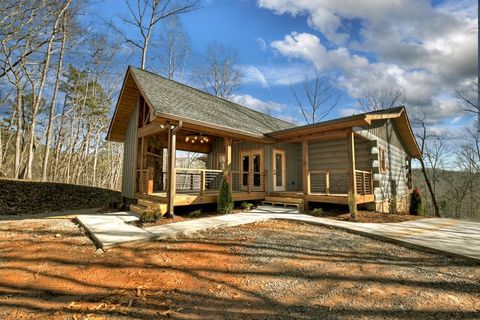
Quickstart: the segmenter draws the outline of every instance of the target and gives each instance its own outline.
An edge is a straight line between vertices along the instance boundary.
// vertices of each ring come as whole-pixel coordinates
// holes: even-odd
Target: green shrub
[[[422,204],[421,193],[419,188],[415,188],[411,195],[410,214],[415,215],[419,215],[423,214],[423,208]]]
[[[247,210],[247,211],[252,209],[255,206],[251,203],[246,202],[242,202],[240,205],[241,209],[246,210]]]
[[[188,216],[189,217],[193,218],[201,216],[203,213],[201,209],[196,209],[198,210],[195,210],[189,213]]]
[[[140,218],[140,222],[143,223],[149,223],[156,222],[163,217],[164,214],[161,209],[160,205],[156,206],[150,206],[141,214]]]
[[[234,207],[234,203],[230,186],[228,180],[229,176],[225,175],[224,176],[222,180],[217,201],[217,211],[222,214],[227,214],[231,213]]]
[[[322,216],[323,214],[323,209],[321,208],[316,208],[310,211],[310,215],[312,215],[318,217]]]

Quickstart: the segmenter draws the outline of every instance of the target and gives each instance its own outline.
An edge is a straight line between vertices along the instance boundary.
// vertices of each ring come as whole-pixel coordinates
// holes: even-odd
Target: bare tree
[[[204,62],[196,68],[195,73],[205,91],[215,96],[226,99],[230,98],[240,85],[241,83],[241,74],[239,69],[237,66],[237,54],[235,50],[231,48],[228,48],[216,42],[214,42],[209,44]]]
[[[338,92],[332,84],[330,78],[322,76],[318,73],[316,73],[315,77],[310,80],[307,75],[302,83],[303,97],[299,95],[293,86],[291,85],[292,93],[301,112],[305,120],[308,124],[312,124],[322,120],[336,107],[342,98],[342,94]]]
[[[184,69],[190,50],[190,40],[178,16],[174,15],[175,16],[170,16],[165,19],[163,27],[160,34],[160,66],[161,74],[164,74],[166,78],[173,79],[177,77],[182,78]]]
[[[26,74],[32,87],[33,98],[32,109],[32,120],[30,128],[28,151],[27,165],[25,174],[25,178],[32,179],[32,168],[34,153],[36,117],[42,102],[42,97],[47,79],[54,42],[57,35],[60,31],[60,26],[65,13],[72,1],[73,0],[64,0],[62,4],[58,7],[54,8],[50,14],[53,14],[55,18],[52,25],[43,59],[43,64],[39,74],[39,78],[36,82],[31,75],[26,71]],[[38,87],[38,90],[34,90]]]
[[[111,24],[124,38],[126,42],[141,50],[141,61],[140,66],[143,70],[146,64],[148,48],[156,25],[163,19],[168,17],[185,13],[192,11],[198,8],[199,0],[125,0],[130,15],[122,17],[122,21],[129,27],[133,26],[139,34],[139,38],[132,38],[130,35]]]
[[[60,83],[60,78],[62,73],[64,53],[65,49],[65,45],[67,37],[66,33],[67,25],[67,14],[63,14],[63,18],[61,31],[62,35],[62,39],[57,65],[56,76],[50,106],[49,112],[48,123],[46,130],[46,138],[43,158],[42,171],[41,181],[47,181],[47,169],[49,157],[50,149],[50,144],[52,136],[53,121],[55,114],[55,110],[56,100]]]
[[[472,81],[467,88],[457,90],[457,98],[459,102],[462,109],[477,116],[477,130],[480,131],[480,114],[479,97],[480,93],[478,81]]]
[[[358,104],[362,107],[363,111],[367,112],[388,109],[401,105],[405,104],[405,89],[400,87],[393,87],[389,89],[385,89],[373,90],[368,92],[357,100]]]
[[[425,118],[420,119],[414,119],[413,123],[419,128],[415,134],[420,143],[420,150],[423,155],[419,159],[421,165],[421,169],[429,192],[430,194],[434,210],[435,217],[440,217],[439,211],[436,198],[436,195],[432,185],[430,177],[427,172],[427,169],[425,164],[426,152],[427,145],[434,136],[435,138],[435,134],[431,133],[427,128]]]

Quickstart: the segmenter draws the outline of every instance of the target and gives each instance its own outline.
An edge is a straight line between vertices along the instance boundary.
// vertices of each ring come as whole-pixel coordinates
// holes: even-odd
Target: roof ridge
[[[199,93],[210,97],[216,99],[230,103],[237,106],[241,108],[244,108],[267,117],[271,118],[275,120],[285,122],[283,123],[288,124],[294,126],[298,126],[298,125],[290,122],[270,115],[239,104],[235,102],[216,96],[204,91],[194,87],[178,81],[170,79],[151,71],[135,67],[129,64],[129,68],[135,69],[140,71],[149,73],[164,80],[169,81],[178,85],[194,90]]]

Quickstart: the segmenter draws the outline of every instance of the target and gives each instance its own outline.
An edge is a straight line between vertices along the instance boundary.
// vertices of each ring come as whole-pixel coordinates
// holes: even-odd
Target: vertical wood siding
[[[395,126],[393,121],[390,119],[383,120],[373,121],[371,125],[363,126],[362,129],[366,130],[370,133],[383,140],[389,143],[398,148],[405,150],[405,148],[400,136]]]
[[[138,103],[137,105],[132,113],[126,132],[126,136],[124,144],[123,164],[122,173],[122,196],[127,198],[134,199],[135,197],[135,189],[136,185],[135,181],[136,175],[136,164],[137,142],[138,111]]]
[[[348,163],[347,136],[345,139],[341,139],[326,141],[310,141],[308,146],[309,156],[309,170],[348,170]],[[355,166],[357,170],[372,170],[372,165],[377,158],[377,154],[373,154],[376,143],[355,136]],[[348,193],[348,175],[345,173],[330,173],[330,189],[332,193]],[[318,184],[321,184],[321,181],[314,181]]]
[[[289,143],[273,144],[273,145],[244,141],[242,142],[234,143],[232,146],[232,171],[240,171],[240,153],[244,150],[261,149],[264,153],[264,168],[267,172],[268,176],[267,175],[268,182],[267,191],[271,192],[272,180],[273,182],[272,153],[274,147],[285,151],[286,161],[286,191],[302,191],[302,172],[301,145]],[[207,156],[207,168],[215,169],[219,169],[217,164],[218,154],[224,152],[224,145],[223,138],[217,138],[214,139],[212,146],[212,150]]]

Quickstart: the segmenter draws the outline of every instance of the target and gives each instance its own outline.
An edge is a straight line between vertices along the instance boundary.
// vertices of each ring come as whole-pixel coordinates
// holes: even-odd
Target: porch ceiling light
[[[185,138],[185,142],[193,144],[198,143],[202,144],[210,142],[208,137],[203,135],[200,133],[196,133],[194,134],[187,134]]]

